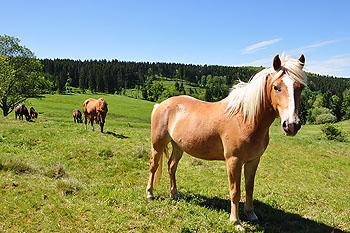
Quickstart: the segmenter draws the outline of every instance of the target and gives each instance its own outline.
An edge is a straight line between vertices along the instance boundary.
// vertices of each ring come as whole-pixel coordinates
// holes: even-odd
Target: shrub
[[[322,133],[325,134],[326,138],[330,140],[345,141],[345,139],[343,135],[342,136],[342,131],[334,124],[329,123],[325,123],[321,128]]]
[[[336,122],[337,118],[332,114],[330,113],[326,113],[328,114],[322,114],[317,116],[315,120],[315,124],[319,124],[332,123]]]
[[[322,115],[327,114],[327,115],[329,114],[333,116],[334,116],[331,112],[331,110],[327,108],[323,107],[316,107],[311,110],[311,114],[309,118],[309,119],[311,123],[319,124],[321,123],[316,123],[316,118]],[[330,116],[326,117],[329,118],[330,118]],[[321,118],[323,118],[322,116]],[[324,123],[326,123],[325,121]]]

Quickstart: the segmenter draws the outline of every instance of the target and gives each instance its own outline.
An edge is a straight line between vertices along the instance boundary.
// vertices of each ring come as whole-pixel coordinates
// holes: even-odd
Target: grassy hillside
[[[146,200],[145,190],[148,176],[150,149],[150,116],[154,103],[113,95],[103,95],[110,106],[103,135],[98,131],[85,130],[82,124],[73,124],[72,110],[76,108],[82,110],[82,102],[89,97],[97,98],[101,95],[76,95],[46,95],[42,98],[30,100],[27,106],[33,105],[39,113],[39,118],[33,122],[16,121],[13,114],[6,118],[0,116],[0,232],[89,232],[93,231],[110,232],[233,232],[234,228],[228,224],[229,214],[229,191],[225,163],[217,161],[211,162],[195,159],[185,154],[178,167],[177,176],[178,189],[182,197],[178,202],[169,199],[169,179],[164,169],[162,182],[155,190],[156,200],[151,203]],[[350,143],[329,141],[322,137],[319,126],[303,126],[296,137],[283,137],[277,121],[271,126],[271,139],[270,144],[260,163],[257,173],[255,189],[255,200],[256,212],[261,220],[261,226],[248,223],[242,213],[243,224],[248,231],[265,232],[350,232],[350,197],[349,193],[350,175]],[[339,123],[350,142],[350,121]]]

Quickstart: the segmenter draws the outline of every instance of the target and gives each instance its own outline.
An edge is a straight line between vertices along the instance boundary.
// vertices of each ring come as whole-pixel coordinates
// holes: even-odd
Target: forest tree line
[[[229,90],[239,79],[246,82],[258,72],[265,68],[261,67],[240,67],[209,65],[197,65],[172,63],[129,62],[114,60],[88,60],[84,61],[65,59],[43,59],[41,61],[46,79],[49,84],[49,90],[64,93],[71,87],[79,88],[83,93],[87,90],[93,92],[112,93],[121,94],[128,89],[137,89],[141,94],[141,98],[156,102],[175,95],[184,94],[190,95],[206,101],[217,101],[227,96]],[[307,73],[308,79],[308,87],[303,91],[301,105],[299,109],[299,113],[300,117],[303,122],[318,123],[333,122],[345,119],[350,119],[350,80],[348,79]],[[176,80],[174,87],[165,87],[162,82],[165,79]],[[183,85],[184,82],[193,87],[186,90]],[[205,93],[199,93],[197,88],[205,89]]]

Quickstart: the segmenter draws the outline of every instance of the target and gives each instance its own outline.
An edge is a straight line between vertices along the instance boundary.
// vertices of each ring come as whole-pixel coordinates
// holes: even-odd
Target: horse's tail
[[[83,106],[83,110],[84,116],[87,112],[87,105],[89,101],[89,100],[88,98],[85,102],[84,100]]]
[[[155,104],[153,108],[153,110],[151,115],[152,117],[154,113],[157,108],[158,108],[159,104]]]
[[[164,153],[166,156],[168,160],[169,158],[168,146],[167,145],[164,149],[163,153],[162,153],[158,163],[158,167],[155,173],[154,180],[154,184],[155,186],[159,184],[160,183],[160,179],[162,174],[163,167]]]

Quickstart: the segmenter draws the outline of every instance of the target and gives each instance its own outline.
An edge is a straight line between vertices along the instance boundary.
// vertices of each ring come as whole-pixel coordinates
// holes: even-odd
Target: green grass
[[[93,231],[108,232],[233,232],[234,228],[228,223],[229,215],[229,193],[225,162],[215,161],[211,162],[200,160],[184,155],[178,167],[177,176],[178,189],[182,198],[178,201],[174,201],[169,198],[169,179],[165,170],[160,184],[155,190],[156,200],[151,203],[146,200],[145,190],[148,176],[150,149],[150,116],[153,106],[150,102],[114,95],[46,95],[42,98],[31,99],[27,106],[33,105],[40,117],[32,122],[16,121],[13,113],[5,118],[0,116],[0,232],[89,232]],[[255,200],[256,212],[262,221],[259,226],[248,222],[242,213],[241,217],[248,232],[332,232],[350,231],[350,195],[349,191],[350,179],[350,121],[338,124],[346,134],[347,142],[328,141],[321,134],[320,126],[312,125],[303,126],[296,137],[286,137],[282,134],[277,120],[271,128],[271,137],[270,144],[262,159],[257,172],[255,188]],[[96,132],[84,129],[83,124],[73,124],[72,110],[76,108],[82,110],[82,102],[89,97],[98,98],[103,96],[106,100],[109,108],[103,135],[96,126]],[[242,191],[242,202],[245,195]]]

